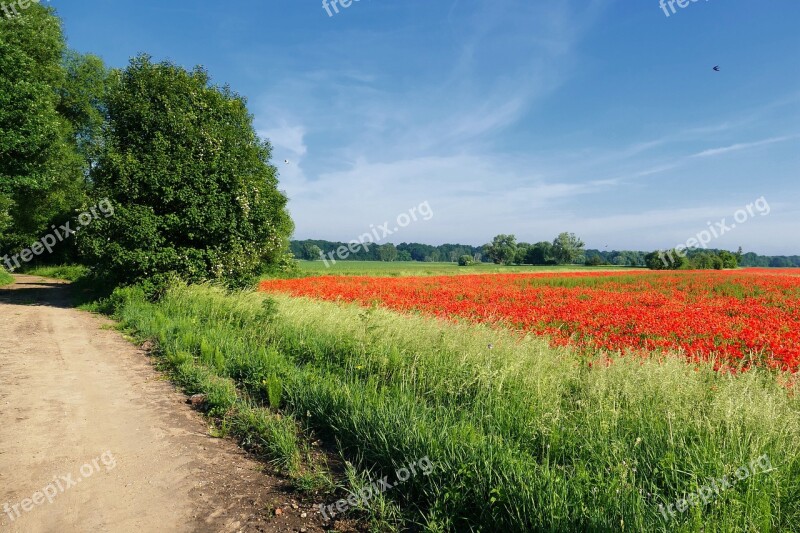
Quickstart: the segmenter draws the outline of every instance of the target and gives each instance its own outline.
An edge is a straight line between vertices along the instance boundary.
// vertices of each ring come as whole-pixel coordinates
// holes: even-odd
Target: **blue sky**
[[[728,229],[708,246],[776,254],[800,254],[800,4],[795,0],[700,0],[665,15],[657,0],[616,1],[462,0],[359,0],[329,16],[319,0],[247,0],[178,2],[173,0],[51,0],[63,20],[70,47],[100,55],[110,66],[122,67],[139,51],[186,66],[204,65],[218,84],[227,84],[247,98],[259,133],[270,139],[296,226],[295,238],[350,240],[389,220],[392,230],[397,216],[426,201],[434,216],[413,222],[385,240],[483,244],[499,233],[515,233],[520,241],[552,240],[559,231],[575,231],[592,249],[652,249],[678,245],[725,218]],[[739,209],[740,223],[730,228]]]

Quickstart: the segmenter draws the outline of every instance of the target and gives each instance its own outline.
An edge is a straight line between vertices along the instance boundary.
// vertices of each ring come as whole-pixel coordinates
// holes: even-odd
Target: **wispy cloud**
[[[758,147],[782,142],[798,137],[796,136],[781,136],[754,142],[746,143],[739,143],[724,147],[709,149],[692,155],[692,157],[711,157]]]
[[[297,156],[304,156],[307,152],[307,147],[304,140],[306,132],[305,128],[300,125],[291,126],[284,122],[279,126],[271,129],[261,130],[257,132],[262,139],[268,139],[274,147],[280,148],[288,151]]]

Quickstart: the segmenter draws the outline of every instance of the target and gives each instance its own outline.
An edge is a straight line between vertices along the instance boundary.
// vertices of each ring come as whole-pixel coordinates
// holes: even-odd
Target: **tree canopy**
[[[49,8],[33,4],[16,16],[10,18],[0,17],[0,249],[3,253],[29,245],[57,219],[62,218],[83,201],[85,191],[80,159],[75,142],[71,123],[60,111],[61,96],[66,80],[62,59],[66,48],[60,21]]]
[[[258,139],[244,100],[227,88],[212,87],[208,73],[199,67],[190,72],[169,62],[154,63],[144,54],[132,60],[108,95],[108,131],[104,149],[92,174],[97,196],[110,198],[116,209],[115,217],[94,223],[81,237],[81,250],[102,272],[123,283],[172,272],[191,282],[219,279],[244,283],[254,276],[264,264],[277,263],[286,252],[293,224],[286,210],[287,197],[277,189],[277,169],[270,163],[271,145]]]

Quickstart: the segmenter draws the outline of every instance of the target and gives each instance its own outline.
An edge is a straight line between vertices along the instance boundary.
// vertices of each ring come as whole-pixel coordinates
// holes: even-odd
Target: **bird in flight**
[[[714,66],[713,69],[714,71],[718,72],[720,71],[720,67],[717,65],[718,66]]]

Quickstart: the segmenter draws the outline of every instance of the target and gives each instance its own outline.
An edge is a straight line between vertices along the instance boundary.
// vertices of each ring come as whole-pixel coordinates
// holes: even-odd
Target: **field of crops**
[[[517,330],[547,336],[554,345],[571,345],[584,350],[630,351],[637,350],[681,352],[693,360],[714,359],[719,368],[743,369],[755,364],[795,372],[800,365],[800,272],[793,270],[746,269],[739,271],[688,271],[666,272],[630,271],[623,274],[610,272],[555,273],[390,278],[329,276],[262,282],[261,289],[334,301],[356,302],[366,306],[377,304],[394,310],[501,325]]]

